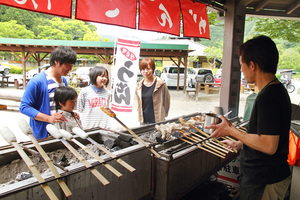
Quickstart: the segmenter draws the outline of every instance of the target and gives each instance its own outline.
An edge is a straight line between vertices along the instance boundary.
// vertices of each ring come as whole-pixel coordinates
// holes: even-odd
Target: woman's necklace
[[[277,80],[277,78],[274,79],[264,86],[260,92],[258,93],[260,93],[268,86],[273,82]]]

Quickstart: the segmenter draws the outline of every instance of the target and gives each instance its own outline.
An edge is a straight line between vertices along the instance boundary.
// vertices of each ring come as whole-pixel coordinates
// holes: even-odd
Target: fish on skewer
[[[196,145],[196,147],[214,155],[219,157],[223,159],[225,159],[225,156],[219,154],[215,152],[210,150],[210,149],[204,147],[202,144],[198,143],[199,144],[190,141],[184,138],[182,138],[180,132],[179,134],[174,132],[173,135],[173,136],[178,138],[180,140],[187,143],[192,145]]]
[[[200,144],[207,148],[211,150],[212,151],[216,152],[216,153],[225,157],[226,155],[226,153],[220,151],[216,148],[206,143],[207,142],[203,142]],[[196,143],[201,141],[202,140],[198,140],[194,138],[191,136],[189,136],[189,134],[182,130],[181,132],[184,137]]]
[[[131,172],[137,170],[130,165],[121,159],[116,157],[116,155],[115,155],[108,150],[104,147],[103,147],[98,143],[90,137],[89,136],[87,133],[78,127],[74,127],[72,130],[76,135],[83,139],[87,139],[88,140],[93,144],[99,149],[110,156],[112,158],[113,158],[121,165]]]
[[[86,161],[84,157],[73,148],[63,137],[61,133],[56,127],[51,124],[48,124],[46,127],[47,131],[55,138],[60,140],[71,152],[74,156],[76,156],[79,160],[85,167],[89,169],[89,171],[104,185],[108,185],[110,182],[102,175],[87,161]]]
[[[24,151],[20,145],[18,144],[15,136],[8,127],[4,126],[1,126],[0,129],[0,133],[5,141],[14,146],[21,157],[32,173],[37,180],[41,185],[41,186],[47,195],[51,200],[59,200],[53,191],[45,181],[42,177],[38,170],[35,166],[34,164]]]
[[[135,133],[130,129],[122,122],[117,118],[115,113],[113,111],[106,107],[101,107],[101,110],[109,116],[112,117],[118,121],[124,128],[140,142],[146,147],[158,158],[159,158],[162,156],[159,154],[146,143]]]
[[[212,140],[220,144],[221,145],[225,146],[227,145],[223,143],[215,138],[210,137],[210,135],[204,132],[193,125],[189,124],[187,124],[187,122],[182,118],[177,119],[185,126],[189,126],[197,131],[203,135],[208,138],[212,138]],[[234,149],[234,152],[237,153],[237,150]]]
[[[72,194],[70,190],[64,181],[65,180],[60,179],[61,177],[54,165],[54,164],[52,161],[40,145],[36,139],[32,134],[33,134],[33,131],[29,124],[28,124],[26,120],[22,119],[18,119],[18,124],[23,133],[29,137],[36,148],[40,154],[43,159],[44,159],[46,163],[49,167],[55,178],[58,178],[57,181],[63,191],[67,198],[68,197],[72,195]]]
[[[62,135],[64,138],[73,142],[77,145],[87,153],[96,159],[99,162],[104,164],[101,164],[118,177],[121,177],[122,175],[121,173],[109,164],[108,163],[104,163],[105,161],[99,156],[90,149],[81,143],[73,137],[73,135],[65,130],[61,129],[60,131]]]

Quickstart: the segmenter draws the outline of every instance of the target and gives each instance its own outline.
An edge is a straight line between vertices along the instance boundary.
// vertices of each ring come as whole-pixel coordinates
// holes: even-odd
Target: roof
[[[255,16],[275,17],[279,17],[287,19],[300,19],[300,1],[298,0],[244,0],[240,0],[240,5],[246,8],[246,15]],[[195,0],[198,2],[204,3],[208,5],[213,9],[219,11],[219,12],[226,11],[226,9],[223,5],[230,1],[231,0]]]
[[[192,56],[205,56],[203,51],[204,51],[205,48],[207,48],[205,45],[201,44],[189,39],[169,39],[167,40],[152,40],[151,42],[157,43],[168,44],[181,44],[188,45],[188,48],[191,52],[187,55]]]
[[[0,51],[10,51],[23,52],[21,51],[40,53],[48,53],[52,52],[55,47],[60,46],[70,46],[76,53],[81,54],[88,54],[92,55],[97,54],[113,55],[114,51],[115,43],[113,42],[86,41],[78,41],[56,40],[49,40],[27,39],[1,38],[0,39]],[[188,49],[188,45],[182,44],[172,44],[150,43],[143,43],[142,41],[141,46],[140,56],[153,56],[168,57],[179,56],[183,57],[187,55],[189,51]]]

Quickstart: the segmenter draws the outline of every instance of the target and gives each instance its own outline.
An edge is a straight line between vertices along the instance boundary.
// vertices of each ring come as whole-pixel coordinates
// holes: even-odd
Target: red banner
[[[187,37],[195,37],[206,38],[210,39],[209,26],[206,5],[201,3],[190,1],[192,0],[180,0],[181,9],[183,17],[183,35]]]
[[[69,18],[71,18],[72,2],[72,0],[22,0],[0,0],[0,4],[4,5],[18,8],[37,12],[54,15]]]
[[[136,28],[136,22],[137,0],[104,0],[100,1],[92,0],[77,0],[76,7],[76,14],[75,18],[81,20],[88,21],[97,22],[122,26],[132,28]]]
[[[157,0],[153,1],[145,0],[139,0],[140,4],[139,27],[140,30],[145,30],[161,32],[167,33],[175,35],[179,35],[180,33],[180,8],[179,1],[177,0]]]

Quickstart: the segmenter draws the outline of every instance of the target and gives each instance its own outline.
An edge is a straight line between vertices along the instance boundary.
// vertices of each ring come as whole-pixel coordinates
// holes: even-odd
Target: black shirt
[[[142,87],[142,107],[143,113],[144,123],[155,123],[154,109],[153,106],[153,92],[155,88],[156,84],[156,79],[152,85],[153,86],[148,87],[143,84]]]
[[[265,184],[270,184],[278,182],[288,177],[290,173],[287,161],[289,138],[289,132],[291,120],[291,104],[289,96],[282,84],[273,84],[262,90],[257,97],[252,111],[247,132],[252,134],[275,135],[279,135],[280,137],[278,147],[276,153],[272,155],[269,155],[253,149],[245,145],[243,150],[241,152],[241,169],[245,176],[252,180],[254,182]]]

